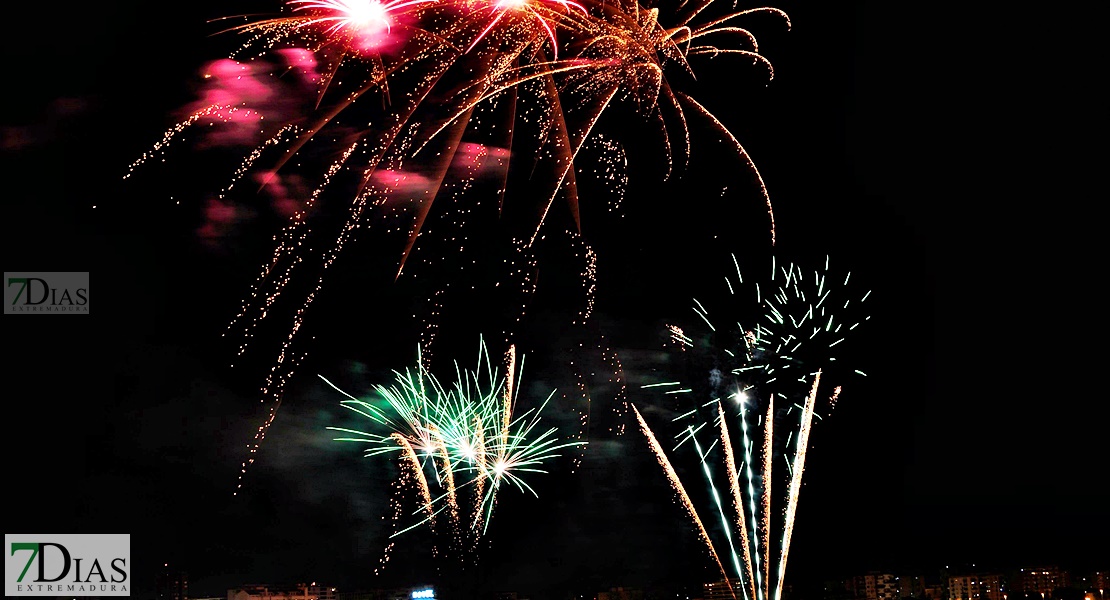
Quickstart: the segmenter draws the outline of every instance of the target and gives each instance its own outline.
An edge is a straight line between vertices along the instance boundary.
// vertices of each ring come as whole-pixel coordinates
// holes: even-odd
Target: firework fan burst
[[[734,254],[723,282],[729,296],[725,304],[718,305],[693,299],[691,308],[698,320],[693,327],[669,326],[673,341],[692,357],[699,354],[710,364],[707,381],[715,393],[734,387],[752,396],[763,398],[773,394],[783,401],[796,401],[806,396],[814,373],[819,369],[838,378],[850,375],[866,376],[863,371],[846,369],[838,359],[860,326],[870,320],[867,303],[872,291],[852,281],[852,271],[830,271],[830,257],[815,265],[802,265],[772,257],[764,269],[749,269],[746,278]],[[697,342],[687,335],[687,331],[702,331]]]
[[[395,456],[401,465],[398,490],[414,490],[420,502],[414,511],[402,509],[403,496],[394,494],[394,530],[390,538],[427,525],[458,564],[472,559],[490,525],[503,485],[539,497],[527,478],[546,471],[549,464],[569,449],[585,445],[584,441],[567,441],[559,437],[557,428],[541,426],[541,415],[554,393],[536,407],[518,411],[518,393],[524,358],[518,363],[514,347],[506,355],[504,375],[493,366],[484,342],[479,347],[478,364],[474,370],[465,370],[456,363],[454,381],[446,386],[419,359],[416,368],[397,371],[392,385],[374,385],[371,400],[355,398],[323,379],[347,398],[340,404],[374,423],[374,430],[328,427],[341,435],[335,440],[363,444],[365,457]],[[432,550],[438,555],[444,554],[438,543]],[[388,561],[389,544],[381,565]]]
[[[738,10],[707,0],[655,7],[627,0],[289,0],[273,18],[248,18],[225,29],[247,38],[231,55],[243,65],[268,54],[293,49],[312,55],[312,72],[301,66],[315,86],[310,108],[263,119],[241,98],[225,98],[200,108],[166,132],[155,147],[133,163],[125,178],[149,160],[165,155],[173,139],[193,127],[243,119],[258,126],[262,141],[245,155],[219,197],[226,202],[249,186],[234,185],[254,174],[263,191],[296,174],[306,190],[284,228],[274,236],[274,247],[227,330],[239,360],[262,339],[277,339],[259,395],[267,410],[241,466],[237,491],[258,453],[281,404],[285,388],[306,355],[304,327],[339,260],[364,231],[376,234],[397,249],[397,277],[436,264],[434,249],[413,261],[419,244],[431,248],[446,239],[449,252],[466,252],[468,230],[429,231],[439,215],[461,222],[474,216],[456,207],[469,195],[484,193],[498,228],[527,254],[554,214],[581,234],[576,164],[588,141],[602,134],[604,116],[616,111],[646,122],[668,167],[665,178],[697,156],[691,145],[691,127],[707,126],[734,149],[768,211],[770,237],[774,240],[774,221],[767,189],[754,163],[736,137],[707,107],[679,88],[696,74],[711,82],[719,67],[708,69],[706,58],[735,57],[737,62],[716,64],[773,71],[745,22],[761,12],[789,22],[784,12],[769,6]],[[614,163],[624,159],[617,135],[602,157]],[[272,321],[277,333],[266,336],[258,328]]]
[[[847,374],[835,355],[860,324],[869,320],[864,307],[871,291],[850,287],[851,273],[830,274],[827,257],[823,269],[808,269],[772,258],[769,278],[744,277],[735,255],[725,281],[730,300],[750,293],[750,305],[715,312],[694,299],[698,327],[667,326],[671,343],[684,356],[687,370],[679,379],[643,385],[644,389],[664,394],[676,433],[671,455],[684,447],[695,453],[713,502],[699,514],[663,447],[639,410],[635,411],[637,422],[729,586],[734,597],[756,600],[780,600],[813,423],[822,419],[817,410],[832,411],[841,393],[840,384],[828,389],[829,381]],[[703,518],[718,519],[725,544],[709,534]],[[692,336],[686,332],[696,329],[705,333]]]

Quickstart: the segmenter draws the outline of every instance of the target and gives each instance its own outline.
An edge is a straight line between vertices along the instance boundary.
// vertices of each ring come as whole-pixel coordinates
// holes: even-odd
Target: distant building
[[[605,591],[597,593],[597,600],[644,600],[644,594],[643,590],[631,588],[618,587]]]
[[[170,567],[168,563],[165,563],[159,572],[156,583],[156,600],[188,600],[188,581],[187,574],[183,571]]]
[[[716,582],[704,584],[704,600],[731,600],[735,597],[729,586],[731,584],[732,590],[736,591],[736,597],[741,597],[739,591],[743,586],[742,581],[738,578],[736,579],[722,580]]]
[[[949,600],[1007,600],[1003,587],[1001,574],[974,574],[973,575],[951,576],[948,579]]]
[[[314,582],[310,584],[280,585],[266,585],[262,584],[248,585],[238,588],[228,590],[227,600],[337,600],[337,588],[319,585]]]
[[[845,587],[851,597],[857,600],[866,600],[867,596],[867,583],[866,576],[862,575],[858,575],[851,578],[845,582]]]
[[[908,598],[925,599],[927,583],[924,577],[915,575],[902,575],[897,578],[898,584],[898,598]]]
[[[385,600],[386,596],[386,592],[383,590],[372,590],[370,591],[344,592],[337,592],[336,597],[337,600]]]
[[[865,575],[858,575],[842,581],[834,597],[849,598],[855,600],[897,600],[907,594],[901,594],[901,583],[898,577],[888,573],[870,572]],[[826,584],[826,594],[831,590],[829,584]]]
[[[937,584],[938,585],[926,585],[924,588],[924,593],[923,598],[926,600],[946,600],[946,595],[945,586]]]
[[[347,592],[337,592],[337,600],[386,600],[393,597],[388,595],[386,590],[368,590],[370,591]]]
[[[864,584],[865,598],[868,600],[898,600],[900,596],[899,583],[898,578],[892,574],[886,573],[870,573],[864,576]]]
[[[1070,587],[1070,578],[1068,573],[1055,566],[1042,566],[1038,567],[1029,567],[1020,569],[1011,586],[1014,591],[1027,595],[1039,595],[1043,598],[1051,598],[1055,589]]]
[[[371,590],[352,592],[336,592],[334,600],[435,600],[439,599],[433,586],[428,585],[420,585],[420,586],[400,588]]]
[[[823,589],[822,596],[824,600],[855,600],[855,595],[852,588],[852,579],[839,579],[835,580],[828,580],[823,583]]]

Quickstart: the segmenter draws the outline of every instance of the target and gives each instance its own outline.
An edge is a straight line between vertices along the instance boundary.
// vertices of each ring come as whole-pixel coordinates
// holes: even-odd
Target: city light
[[[431,588],[420,590],[415,590],[411,593],[411,597],[415,600],[416,599],[430,599],[434,600],[435,596],[434,590]]]

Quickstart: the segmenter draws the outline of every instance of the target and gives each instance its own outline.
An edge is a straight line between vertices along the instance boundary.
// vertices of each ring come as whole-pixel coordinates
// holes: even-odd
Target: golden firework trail
[[[750,450],[753,444],[748,433],[747,420],[743,408],[739,414],[744,434],[745,466],[749,482],[747,493],[750,512],[746,512],[728,429],[726,415],[720,400],[715,400],[718,426],[735,514],[735,523],[744,552],[745,568],[741,570],[740,559],[736,553],[715,485],[693,426],[689,426],[682,438],[692,440],[702,465],[706,481],[722,515],[728,541],[733,550],[733,560],[746,597],[750,590],[753,598],[780,600],[786,564],[796,513],[810,431],[812,427],[815,403],[821,372],[817,371],[803,410],[800,429],[796,442],[782,533],[777,573],[771,576],[772,549],[770,545],[771,524],[771,469],[774,408],[770,405],[763,423],[761,486],[761,509],[757,509],[755,483],[756,479]],[[697,515],[695,508],[667,457],[640,413],[633,407],[638,421],[670,484],[675,489],[724,576],[728,580],[711,539]],[[741,391],[732,395],[742,407],[747,398]],[[749,547],[757,550],[754,559],[747,554]]]
[[[482,540],[482,533],[485,529],[485,516],[481,507],[485,506],[486,484],[486,475],[490,467],[486,459],[485,436],[481,418],[476,418],[475,423],[476,438],[474,448],[474,465],[477,469],[478,475],[474,479],[474,504],[471,515],[471,539],[474,550]]]
[[[443,438],[439,433],[437,428],[434,425],[430,426],[432,436],[435,441],[435,449],[438,451],[442,466],[437,472],[437,478],[441,476],[445,485],[446,491],[446,497],[453,525],[457,527],[459,515],[459,509],[454,474],[454,470],[449,450]]]
[[[515,345],[511,345],[506,353],[506,381],[504,391],[502,414],[503,414],[502,431],[502,447],[507,447],[508,443],[509,430],[513,408],[514,384],[514,374],[516,370],[516,356]]]
[[[720,516],[721,525],[724,529],[727,542],[728,542],[730,554],[734,568],[741,577],[743,572],[732,537],[731,530],[731,524],[725,514],[724,507],[719,494],[713,482],[712,473],[706,461],[707,453],[703,451],[691,427],[690,438],[698,455],[706,481],[709,483],[712,494],[712,498]],[[745,599],[747,599],[745,590]]]
[[[757,519],[756,518],[757,510],[755,502],[755,490],[754,486],[755,478],[753,467],[752,452],[753,442],[750,436],[746,411],[744,407],[747,399],[747,394],[741,390],[732,395],[740,405],[741,409],[739,415],[745,459],[745,469],[748,482],[749,517],[750,521],[751,537],[753,541],[758,539]],[[754,570],[755,578],[749,585],[755,588],[756,594],[752,597],[761,600],[767,597],[763,594],[764,584],[763,573],[766,567],[762,567],[769,559],[765,549],[761,560],[760,547],[756,545],[754,555]],[[767,486],[767,481],[762,483]]]
[[[761,542],[763,554],[765,558],[763,579],[769,586],[770,578],[770,564],[771,506],[773,450],[774,416],[774,394],[769,396],[767,411],[764,420],[764,433],[762,463],[763,472],[762,479],[764,483],[762,497],[762,527]],[[764,597],[770,598],[769,590],[764,590]]]
[[[724,578],[730,592],[735,600],[735,592],[732,587],[727,573],[705,528],[697,513],[695,506],[689,497],[682,483],[654,434],[634,404],[632,408],[642,431],[648,440],[649,444],[659,463],[663,469],[672,487],[678,495],[684,507],[698,529],[700,537],[704,542]]]
[[[733,506],[736,513],[736,527],[739,533],[742,549],[744,565],[747,576],[747,582],[746,590],[750,590],[750,598],[756,599],[755,582],[753,572],[751,549],[747,528],[748,519],[745,514],[744,503],[739,481],[739,472],[735,460],[733,448],[728,431],[724,410],[718,399],[718,414],[722,447],[725,454],[725,465],[728,475],[729,485],[733,501]]]
[[[478,543],[480,539],[480,532],[484,530],[483,515],[482,509],[485,499],[485,486],[486,478],[483,474],[475,479],[475,488],[473,514],[471,524],[471,529],[474,535],[474,544]],[[484,474],[488,469],[487,456],[484,437],[484,431],[480,417],[475,420],[476,438],[476,444],[474,450],[474,461],[479,473]]]
[[[782,589],[789,548],[793,531],[805,462],[808,440],[813,420],[815,403],[822,371],[818,370],[814,376],[813,384],[802,413],[801,422],[791,473],[791,481],[788,495],[781,550],[778,567],[774,600],[781,600]]]
[[[434,520],[433,501],[427,479],[424,474],[421,463],[408,439],[399,433],[394,433],[389,436],[402,450],[402,463],[407,466],[406,473],[412,478],[423,501],[423,509],[427,512],[428,518]]]

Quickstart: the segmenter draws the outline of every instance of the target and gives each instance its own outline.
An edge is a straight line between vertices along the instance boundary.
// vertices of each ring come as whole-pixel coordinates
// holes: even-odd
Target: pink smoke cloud
[[[227,58],[212,61],[201,69],[203,84],[198,93],[198,99],[183,110],[184,114],[190,114],[211,106],[226,107],[204,118],[200,124],[204,126],[204,136],[200,143],[200,147],[245,146],[255,145],[274,133],[267,128],[296,121],[304,114],[304,108],[314,102],[319,81],[318,62],[312,52],[301,48],[290,48],[276,51],[266,59],[242,62]]]

